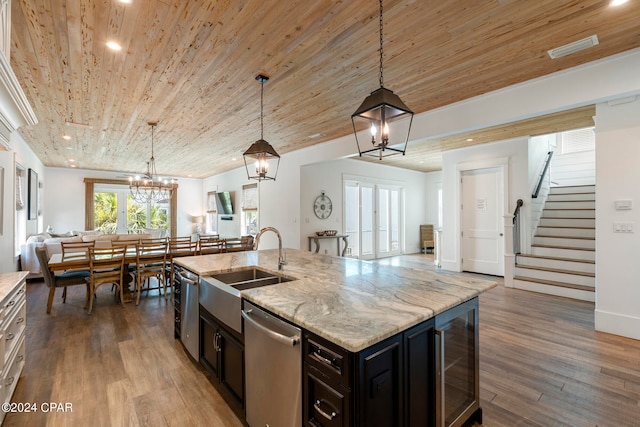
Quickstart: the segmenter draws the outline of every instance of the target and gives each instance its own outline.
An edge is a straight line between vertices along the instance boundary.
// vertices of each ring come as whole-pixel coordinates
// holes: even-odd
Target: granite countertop
[[[28,276],[29,272],[27,271],[20,271],[18,272],[0,273],[0,301],[4,300],[15,288],[22,280]]]
[[[286,249],[288,263],[280,274],[297,280],[289,282],[241,291],[242,297],[309,331],[321,336],[353,352],[357,352],[435,316],[496,286],[496,282],[430,271],[399,267],[385,266],[370,262],[318,254],[291,249]],[[263,269],[277,273],[278,250],[262,250],[178,258],[174,262],[203,277],[216,273],[240,270],[247,266],[259,266]]]

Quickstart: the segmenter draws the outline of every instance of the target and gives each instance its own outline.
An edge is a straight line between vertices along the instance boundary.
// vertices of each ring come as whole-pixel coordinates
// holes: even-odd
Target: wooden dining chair
[[[88,300],[90,292],[89,285],[86,280],[90,275],[88,270],[82,271],[75,271],[55,274],[48,266],[48,254],[46,248],[42,247],[36,247],[35,252],[39,262],[45,283],[49,289],[49,294],[47,304],[47,314],[50,314],[53,300],[56,288],[63,288],[63,296],[62,294],[63,303],[66,303],[66,294],[67,286],[78,285],[86,285],[86,295],[85,302]]]
[[[167,297],[166,274],[167,250],[167,242],[139,243],[136,248],[136,291],[137,289],[136,303],[138,306],[144,283],[147,283],[147,288],[149,288],[151,278],[156,278],[158,282],[158,286],[162,285],[163,293],[166,299]]]
[[[174,271],[174,266],[173,262],[175,258],[186,256],[190,256],[197,255],[198,251],[198,241],[191,241],[191,237],[174,237],[169,239],[167,275],[169,280],[169,287],[172,288],[175,276]]]
[[[72,260],[77,258],[84,259],[88,258],[89,253],[89,249],[95,247],[95,241],[83,242],[85,241],[73,242],[65,242],[60,242],[62,254],[62,261],[67,261]]]
[[[90,295],[89,296],[89,309],[88,313],[91,315],[96,292],[99,286],[106,284],[111,284],[115,285],[119,294],[120,302],[124,308],[123,287],[124,287],[123,278],[126,247],[112,247],[110,248],[89,248],[89,254],[90,276],[87,280],[89,284]]]
[[[211,254],[215,254],[224,252],[225,246],[225,241],[218,238],[203,238],[201,237],[198,241],[198,254],[200,255]]]

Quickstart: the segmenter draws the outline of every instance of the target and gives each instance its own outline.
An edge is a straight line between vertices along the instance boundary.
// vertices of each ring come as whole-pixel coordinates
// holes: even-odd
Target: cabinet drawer
[[[2,333],[4,342],[4,363],[5,369],[9,360],[8,360],[11,354],[15,349],[21,337],[24,335],[26,315],[26,308],[25,297],[19,299],[16,307],[11,310],[12,311],[5,320],[4,325],[4,329]]]
[[[306,400],[304,403],[303,414],[305,422],[305,426],[314,427],[339,427],[351,425],[350,414],[350,391],[341,386],[331,386],[329,382],[325,381],[324,376],[317,370],[311,366],[305,365],[305,392]]]
[[[3,393],[5,397],[5,401],[10,401],[25,363],[25,348],[26,350],[24,334],[19,339],[17,346],[14,346],[15,351],[11,355],[5,370],[2,376],[2,385]]]
[[[350,380],[350,367],[352,358],[350,353],[346,350],[322,338],[307,332],[305,333],[304,348],[305,361],[319,370],[333,380],[338,382],[346,387],[351,387]]]

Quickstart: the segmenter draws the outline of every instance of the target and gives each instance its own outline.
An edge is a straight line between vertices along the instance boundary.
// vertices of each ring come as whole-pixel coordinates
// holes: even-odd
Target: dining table
[[[90,266],[89,258],[87,252],[79,252],[77,253],[67,253],[63,259],[62,253],[56,253],[52,254],[48,262],[49,269],[54,272],[58,271],[77,270],[89,270]],[[136,250],[134,246],[126,249],[124,265],[136,264]],[[123,286],[123,300],[125,303],[133,301],[132,291],[129,286]],[[133,282],[133,277],[126,269],[122,276],[129,285]]]

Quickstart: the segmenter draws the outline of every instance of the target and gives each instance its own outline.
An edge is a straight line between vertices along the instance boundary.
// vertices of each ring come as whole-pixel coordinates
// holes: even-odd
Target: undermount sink
[[[241,296],[240,291],[292,281],[296,279],[256,267],[251,267],[240,270],[222,273],[215,273],[201,278],[201,284],[199,292],[199,300],[201,305],[215,317],[236,331],[242,334],[241,307]]]
[[[292,281],[293,279],[261,269],[253,267],[248,269],[235,271],[226,273],[212,274],[211,277],[238,290],[245,290],[264,286]]]

